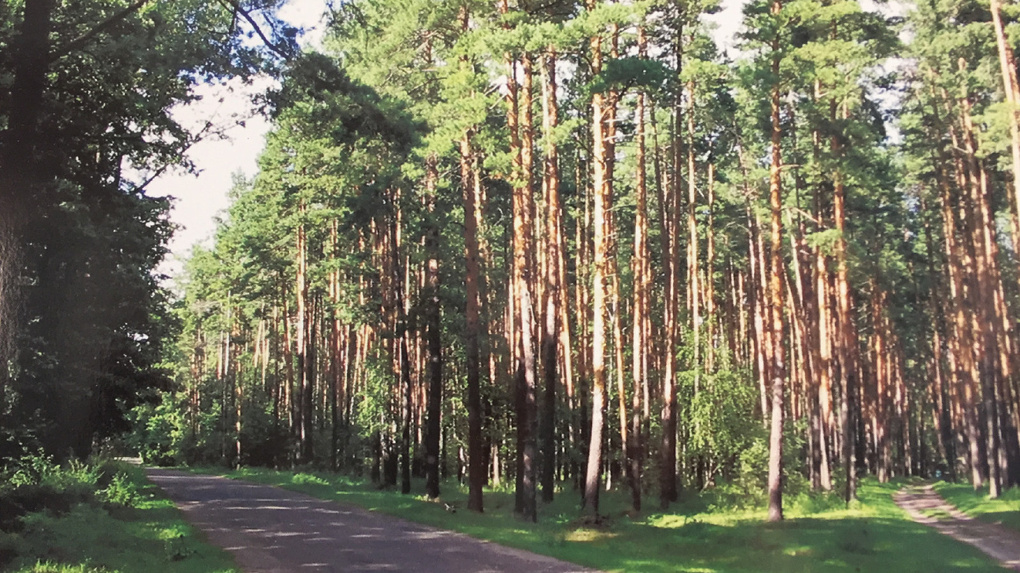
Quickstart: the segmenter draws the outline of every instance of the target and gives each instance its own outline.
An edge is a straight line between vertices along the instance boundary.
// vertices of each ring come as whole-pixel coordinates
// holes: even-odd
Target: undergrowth
[[[204,543],[196,531],[184,522],[176,509],[145,477],[142,469],[113,459],[96,459],[59,465],[43,455],[33,455],[13,462],[0,472],[0,570],[68,573],[131,572],[191,572],[232,571],[235,567],[227,554]]]

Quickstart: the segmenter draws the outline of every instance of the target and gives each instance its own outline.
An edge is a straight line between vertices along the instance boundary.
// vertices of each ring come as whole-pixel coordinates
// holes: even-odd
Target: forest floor
[[[7,486],[6,504],[0,500],[0,521],[7,521],[6,530],[0,529],[0,571],[23,573],[232,573],[238,570],[229,553],[207,543],[201,531],[189,524],[168,498],[145,477],[142,468],[121,462],[101,461],[93,465],[53,466],[39,482],[13,489]],[[36,509],[42,504],[46,508],[30,512],[13,521],[10,513],[15,506],[11,502],[25,503],[29,500]],[[45,459],[34,458],[40,463],[47,463]]]
[[[893,497],[897,504],[906,511],[911,518],[955,539],[975,546],[1005,566],[1016,571],[1020,571],[1020,533],[997,523],[987,523],[965,514],[942,498],[931,484],[906,486]]]
[[[827,497],[789,496],[785,522],[768,525],[760,508],[738,509],[708,495],[692,494],[665,513],[656,509],[633,513],[626,492],[611,491],[602,495],[602,521],[595,525],[579,516],[576,492],[561,489],[553,503],[539,503],[539,523],[522,522],[513,515],[513,488],[486,489],[484,515],[465,510],[466,489],[454,480],[444,481],[442,503],[427,501],[422,483],[415,479],[409,496],[355,478],[329,473],[288,472],[249,468],[226,473],[237,481],[216,480],[202,487],[222,488],[237,484],[225,499],[211,504],[239,519],[247,506],[267,505],[266,522],[248,526],[228,522],[220,527],[235,536],[248,529],[270,546],[288,538],[304,539],[299,554],[315,544],[340,545],[334,540],[302,531],[306,515],[318,514],[333,521],[366,518],[370,528],[389,515],[562,560],[554,570],[581,570],[562,561],[597,570],[614,571],[746,573],[753,572],[954,572],[1003,571],[996,562],[976,548],[950,539],[928,526],[913,521],[892,499],[904,482],[884,484],[868,479],[859,488],[859,500],[846,507],[835,494]],[[434,552],[411,563],[397,561],[405,551],[401,537],[426,536],[420,543],[434,545],[433,551],[443,552],[448,539],[466,540],[461,536],[399,522],[394,543],[384,540],[376,545],[380,557],[360,557],[392,564],[391,570],[422,570],[434,563],[441,570],[456,570],[433,561]],[[302,507],[319,509],[288,513],[272,490],[252,489],[253,482],[277,486],[339,504],[314,505],[308,497],[292,498]],[[500,570],[484,556],[462,571]],[[255,542],[223,540],[225,546],[246,547]],[[194,509],[205,493],[190,492]],[[342,534],[342,545],[357,539],[370,539]],[[484,544],[497,553],[508,550]],[[195,518],[185,502],[185,515]],[[514,570],[540,570],[534,565]],[[224,470],[198,470],[222,474]],[[429,533],[404,534],[404,530]]]
[[[490,543],[459,534],[368,511],[354,505],[343,505],[275,487],[165,469],[150,469],[147,476],[172,498],[192,523],[207,533],[209,540],[233,553],[239,565],[248,572],[333,571],[401,571],[463,573],[489,571],[493,572],[582,573],[589,569],[547,557]]]

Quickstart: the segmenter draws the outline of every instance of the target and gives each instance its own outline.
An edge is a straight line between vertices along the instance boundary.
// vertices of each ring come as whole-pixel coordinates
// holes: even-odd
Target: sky
[[[246,87],[235,81],[222,86],[199,86],[196,91],[202,96],[201,100],[174,110],[174,117],[187,127],[200,127],[208,121],[218,126],[229,125],[222,138],[204,140],[193,146],[187,155],[197,168],[197,176],[180,170],[168,172],[149,185],[148,195],[174,197],[170,219],[179,227],[169,245],[171,254],[158,271],[171,276],[179,273],[193,246],[200,243],[210,245],[218,220],[229,206],[228,196],[235,173],[249,178],[255,175],[257,157],[262,150],[269,123],[251,110],[251,96],[270,87],[270,80],[264,79]],[[317,45],[321,40],[322,32],[320,21],[328,0],[290,0],[280,12],[281,18],[307,31],[301,38],[303,44]],[[715,36],[721,47],[732,48],[734,34],[741,19],[740,9],[745,0],[723,0],[723,11],[706,18],[718,26]]]
[[[246,87],[236,80],[221,86],[202,85],[195,90],[203,99],[173,111],[174,117],[186,127],[201,127],[208,121],[217,126],[228,125],[223,138],[203,140],[192,147],[187,154],[198,170],[197,176],[180,170],[167,172],[149,185],[148,195],[174,197],[170,219],[179,227],[170,243],[171,254],[159,270],[162,274],[174,275],[182,269],[184,260],[196,243],[210,243],[217,224],[217,219],[229,206],[228,194],[232,186],[233,176],[238,173],[250,178],[257,172],[256,160],[264,145],[265,136],[270,127],[266,119],[252,112],[251,96],[271,87],[271,80],[263,78]],[[327,0],[290,0],[280,11],[281,18],[306,30],[301,43],[315,45],[321,40],[322,30],[320,19],[325,10]]]

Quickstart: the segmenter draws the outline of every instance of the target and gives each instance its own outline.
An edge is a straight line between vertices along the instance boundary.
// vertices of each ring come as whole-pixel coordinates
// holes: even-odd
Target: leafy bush
[[[292,478],[292,482],[295,484],[308,484],[329,485],[329,482],[322,478],[317,476],[306,473],[297,473]]]
[[[68,512],[77,504],[93,501],[101,473],[100,467],[73,460],[63,468],[41,452],[15,460],[2,472],[3,484],[0,488],[0,508],[4,517],[0,520],[0,529],[9,531],[18,527],[18,518],[30,512],[51,511],[59,514]]]
[[[144,404],[137,407],[130,414],[135,430],[128,441],[138,453],[144,463],[163,466],[175,465],[182,449],[181,445],[184,438],[182,414],[170,395],[164,395],[162,402],[156,405]]]
[[[99,500],[108,505],[123,507],[136,507],[141,498],[136,486],[128,475],[122,472],[117,472],[112,478],[108,486],[98,491],[97,496]]]

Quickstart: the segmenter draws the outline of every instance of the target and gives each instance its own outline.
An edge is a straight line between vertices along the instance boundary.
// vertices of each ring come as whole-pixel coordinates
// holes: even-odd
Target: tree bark
[[[597,519],[599,508],[599,498],[602,463],[606,402],[606,321],[609,242],[607,223],[608,211],[611,207],[612,194],[609,166],[610,159],[606,146],[607,137],[606,120],[611,111],[604,94],[596,92],[592,97],[592,156],[594,201],[593,206],[593,274],[592,307],[593,313],[591,338],[592,410],[584,493],[583,508]],[[590,39],[592,74],[596,75],[602,72],[602,38],[597,35]],[[595,1],[589,0],[588,10],[595,9]]]
[[[470,138],[470,133],[466,133],[460,142],[461,179],[464,202],[464,230],[466,269],[466,280],[465,342],[467,386],[469,486],[468,509],[481,513],[484,507],[483,490],[486,480],[486,467],[483,451],[482,421],[483,415],[480,388],[480,298],[479,287],[480,275],[477,212],[479,208],[474,191],[474,175],[471,163],[473,156]]]
[[[637,126],[636,133],[635,214],[633,272],[632,368],[633,388],[631,407],[631,424],[628,448],[628,474],[633,510],[640,511],[642,506],[641,475],[643,454],[641,398],[648,383],[648,350],[645,345],[651,333],[648,315],[651,285],[648,237],[645,131],[646,95],[643,90],[638,93],[637,107],[635,113]],[[639,57],[647,58],[647,39],[643,27],[638,27],[638,43]]]
[[[778,37],[772,42],[772,72],[776,83],[772,86],[770,102],[771,118],[771,157],[769,179],[771,222],[770,240],[771,254],[770,296],[772,337],[774,342],[771,359],[772,363],[771,381],[772,401],[768,482],[768,521],[775,522],[783,519],[782,497],[783,473],[782,457],[783,453],[784,383],[785,371],[783,341],[783,316],[782,277],[784,273],[782,253],[782,220],[781,174],[782,160],[781,150],[782,142],[782,127],[780,121],[780,106],[781,90],[779,74],[780,69],[779,42]],[[770,6],[773,17],[778,18],[782,4],[776,0]]]
[[[543,191],[546,211],[544,244],[545,254],[544,277],[544,319],[541,346],[544,386],[540,432],[542,466],[541,471],[542,500],[550,503],[554,498],[556,461],[555,426],[556,422],[556,394],[558,357],[557,350],[560,343],[562,292],[566,285],[559,282],[563,256],[560,250],[561,222],[561,208],[559,194],[559,171],[557,147],[553,135],[558,122],[555,67],[557,59],[555,49],[551,47],[543,54],[541,67],[543,102],[543,133],[545,138],[543,164]]]
[[[438,177],[437,158],[431,155],[426,161],[426,206],[427,216],[432,220],[428,223],[425,249],[427,254],[425,312],[427,345],[428,349],[428,385],[426,403],[425,462],[426,484],[426,495],[432,499],[439,498],[440,464],[440,452],[443,360],[442,353],[442,335],[439,260],[440,256],[439,229],[435,211],[435,196]]]

